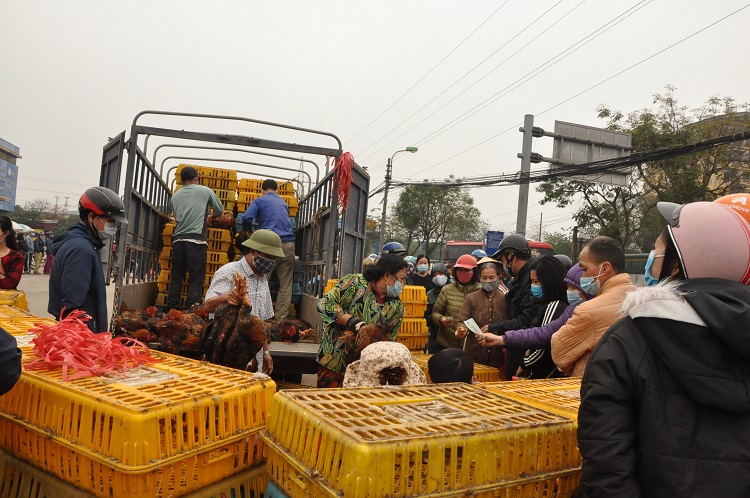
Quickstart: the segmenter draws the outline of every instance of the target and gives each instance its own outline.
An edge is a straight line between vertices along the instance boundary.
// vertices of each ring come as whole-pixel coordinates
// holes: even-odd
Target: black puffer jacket
[[[18,349],[16,339],[0,326],[0,395],[4,394],[12,388],[18,380],[21,374],[21,351]]]
[[[540,303],[531,293],[530,266],[534,258],[530,258],[521,268],[518,273],[513,279],[506,295],[506,301],[508,305],[508,320],[491,324],[487,327],[489,332],[500,335],[506,331],[530,328],[537,314]],[[519,366],[521,366],[526,348],[507,348],[506,378],[510,379],[516,372]]]
[[[671,498],[698,497],[750,497],[750,287],[721,279],[696,279],[652,288],[642,288],[628,296],[624,305],[627,315],[609,330],[591,354],[582,383],[578,438],[583,460],[581,487],[584,497],[667,497]]]

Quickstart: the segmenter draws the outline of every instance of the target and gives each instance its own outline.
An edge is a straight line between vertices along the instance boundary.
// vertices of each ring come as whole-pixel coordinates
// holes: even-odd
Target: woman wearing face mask
[[[434,286],[430,272],[430,260],[426,255],[422,254],[417,256],[416,263],[416,271],[409,276],[409,285],[423,286],[428,293]]]
[[[442,263],[435,263],[432,267],[431,275],[432,277],[432,282],[434,286],[427,294],[428,305],[424,315],[428,326],[429,336],[425,351],[427,354],[433,354],[441,349],[437,343],[437,337],[439,325],[434,322],[432,318],[433,309],[443,287],[447,285],[450,273],[446,266]]]
[[[593,297],[582,290],[580,280],[584,270],[576,263],[567,273],[563,281],[567,285],[566,298],[568,305],[558,317],[550,321],[542,319],[543,325],[525,329],[505,331],[501,336],[489,333],[484,334],[484,346],[504,346],[522,349],[536,349],[549,347],[552,335],[564,325],[573,314],[576,306]],[[539,292],[537,287],[535,292]]]
[[[318,387],[342,387],[344,375],[348,362],[359,349],[359,345],[368,339],[359,335],[360,330],[367,324],[374,324],[390,330],[389,339],[395,340],[403,318],[404,310],[400,295],[406,280],[407,263],[397,254],[385,254],[378,259],[377,263],[365,269],[363,274],[353,274],[343,277],[334,288],[322,297],[317,307],[324,325],[324,330],[317,358],[318,367]]]
[[[658,286],[642,287],[629,294],[622,305],[623,317],[607,331],[591,354],[582,380],[578,440],[583,457],[580,490],[586,497],[625,496],[686,498],[691,497],[746,497],[750,495],[750,381],[750,226],[740,213],[716,203],[700,202],[683,205],[661,202],[656,207],[668,224],[656,241],[647,274],[659,280]]]
[[[462,346],[475,362],[484,365],[498,368],[504,378],[504,360],[502,348],[487,346],[480,343],[476,334],[470,333],[463,322],[471,317],[480,328],[488,324],[506,320],[508,316],[505,295],[507,290],[500,282],[500,264],[491,258],[486,257],[479,260],[478,264],[479,274],[479,281],[482,290],[467,295],[458,317],[456,336],[463,339]]]
[[[0,216],[0,248],[0,289],[16,289],[23,273],[25,256],[18,250],[17,242],[13,231],[12,222],[8,216]]]
[[[458,317],[467,295],[483,288],[479,282],[479,272],[475,258],[466,253],[458,258],[453,268],[454,281],[442,289],[433,309],[432,317],[434,322],[439,325],[437,340],[437,350],[448,348],[461,348],[462,339],[455,335]]]

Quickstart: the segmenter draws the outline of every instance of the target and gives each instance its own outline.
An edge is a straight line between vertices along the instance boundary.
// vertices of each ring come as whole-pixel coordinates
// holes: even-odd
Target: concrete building
[[[16,146],[0,138],[0,210],[5,211],[12,212],[15,206],[18,172],[18,168],[16,161],[21,158],[20,149]]]

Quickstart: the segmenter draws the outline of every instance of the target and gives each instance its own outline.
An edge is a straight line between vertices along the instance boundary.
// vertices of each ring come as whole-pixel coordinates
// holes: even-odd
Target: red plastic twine
[[[350,195],[351,187],[353,183],[352,167],[354,163],[353,155],[349,152],[345,152],[336,160],[334,168],[334,180],[337,186],[338,200],[342,213],[347,208]]]
[[[108,333],[92,333],[85,323],[91,318],[82,310],[75,310],[55,325],[39,324],[29,331],[36,333],[37,337],[33,339],[35,359],[24,367],[30,370],[52,370],[62,366],[62,376],[64,381],[70,381],[80,378],[122,372],[141,365],[158,361],[150,356],[150,351],[146,345],[134,339],[125,337],[114,338]]]

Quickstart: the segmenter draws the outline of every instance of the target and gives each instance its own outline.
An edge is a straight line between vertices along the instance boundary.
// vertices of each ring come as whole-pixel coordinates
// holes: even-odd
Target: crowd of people
[[[667,225],[655,242],[643,272],[646,286],[637,288],[626,271],[623,246],[607,236],[594,237],[580,252],[576,265],[567,257],[533,257],[526,239],[516,233],[506,237],[492,257],[461,255],[450,270],[442,263],[431,264],[425,255],[417,255],[412,273],[407,278],[406,250],[398,243],[386,244],[384,254],[367,257],[365,274],[347,276],[321,300],[320,310],[326,324],[319,356],[319,387],[402,385],[426,383],[404,346],[387,338],[358,350],[360,329],[387,316],[396,331],[403,316],[399,295],[403,282],[424,286],[427,291],[429,373],[431,382],[471,382],[474,362],[502,369],[506,379],[582,376],[578,439],[582,456],[581,493],[585,497],[640,496],[703,496],[750,497],[750,281],[750,215],[734,206],[705,202],[678,205],[661,202],[657,206]],[[333,355],[338,346],[351,349],[356,355]]]

